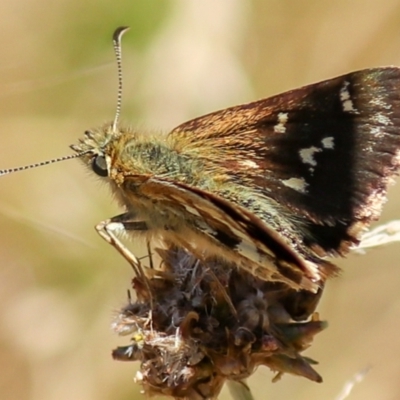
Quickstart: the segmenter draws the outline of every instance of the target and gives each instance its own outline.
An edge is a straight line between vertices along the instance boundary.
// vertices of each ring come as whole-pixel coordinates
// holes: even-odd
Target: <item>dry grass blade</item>
[[[354,386],[358,383],[362,382],[366,375],[369,371],[370,368],[368,367],[356,373],[350,380],[346,382],[342,390],[339,395],[334,399],[337,400],[344,400],[348,398],[354,388]]]
[[[366,249],[372,248],[400,241],[400,220],[392,220],[385,224],[380,225],[364,234],[360,244],[352,249],[356,253],[364,254]]]

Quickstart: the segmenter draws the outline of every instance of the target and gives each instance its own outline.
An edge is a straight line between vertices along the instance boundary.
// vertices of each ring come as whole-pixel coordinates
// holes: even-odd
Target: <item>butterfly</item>
[[[119,125],[122,87],[121,37],[128,28],[122,27],[115,31],[113,38],[118,68],[119,85],[116,117],[112,122],[86,132],[77,144],[71,146],[75,154],[32,165],[0,171],[3,174],[78,157],[98,176],[108,184],[125,212],[105,220],[95,226],[99,234],[125,257],[139,274],[137,259],[117,237],[122,232],[169,246],[181,247],[203,261],[218,259],[244,269],[262,280],[282,282],[294,289],[316,293],[323,287],[326,279],[337,274],[339,269],[327,258],[345,255],[351,247],[356,246],[372,221],[379,219],[389,185],[398,173],[400,161],[400,69],[396,67],[370,68],[319,82],[251,103],[228,108],[183,123],[166,135],[144,133]]]
[[[90,169],[108,183],[117,200],[125,210],[122,214],[101,222],[96,228],[104,239],[111,243],[132,263],[132,255],[117,238],[120,231],[184,248],[201,260],[220,259],[244,269],[263,280],[283,282],[293,289],[317,292],[328,277],[337,274],[338,268],[326,258],[333,256],[343,256],[360,241],[361,236],[371,222],[379,218],[389,185],[398,172],[400,161],[400,69],[394,66],[361,70],[254,102],[217,111],[181,124],[166,135],[154,135],[119,126],[120,92],[115,121],[87,132],[79,142],[71,147]],[[114,37],[121,86],[121,37],[127,28],[116,29]]]

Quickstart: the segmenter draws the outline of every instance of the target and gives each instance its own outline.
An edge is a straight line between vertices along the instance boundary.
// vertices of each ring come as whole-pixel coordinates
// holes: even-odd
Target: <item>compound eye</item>
[[[108,172],[106,160],[104,156],[100,155],[97,155],[93,158],[92,163],[92,168],[94,172],[98,175],[103,177],[107,177],[108,176]]]

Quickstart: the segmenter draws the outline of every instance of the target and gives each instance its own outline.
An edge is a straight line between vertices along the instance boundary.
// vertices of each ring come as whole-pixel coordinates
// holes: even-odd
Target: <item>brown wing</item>
[[[304,258],[290,246],[286,242],[278,233],[268,227],[255,215],[213,194],[173,181],[154,177],[148,179],[141,184],[141,194],[151,199],[168,211],[168,207],[172,207],[168,215],[177,215],[176,210],[180,208],[179,216],[186,222],[186,227],[182,227],[182,221],[177,224],[178,229],[172,224],[156,233],[165,240],[180,245],[193,252],[200,259],[204,253],[231,261],[238,266],[242,267],[261,279],[281,281],[296,289],[318,290],[329,275],[333,274],[337,269],[333,264],[315,257]],[[205,248],[196,249],[197,243],[205,243]],[[124,184],[129,185],[131,177],[127,177]],[[201,234],[199,237],[192,236]]]
[[[387,186],[399,169],[400,129],[400,68],[388,67],[360,71],[291,91],[249,104],[230,108],[203,116],[180,125],[169,134],[172,140],[178,139],[182,145],[181,151],[197,155],[229,176],[232,182],[254,188],[267,198],[274,199],[282,208],[285,218],[291,218],[303,226],[304,243],[319,250],[320,255],[347,251],[350,244],[357,243],[361,232],[373,220],[378,218],[386,198]],[[269,205],[258,214],[265,221]]]

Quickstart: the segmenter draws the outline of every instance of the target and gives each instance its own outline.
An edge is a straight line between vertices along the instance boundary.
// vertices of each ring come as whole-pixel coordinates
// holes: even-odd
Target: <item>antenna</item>
[[[63,161],[81,157],[83,155],[88,153],[90,151],[84,151],[79,153],[78,153],[53,159],[23,166],[8,169],[0,170],[0,176],[26,170],[35,168],[55,163]]]
[[[120,27],[115,30],[113,37],[113,43],[114,49],[117,65],[118,81],[117,104],[115,116],[112,126],[112,133],[116,133],[120,115],[122,102],[122,61],[121,38],[125,32],[131,28],[127,27]]]
[[[120,27],[115,30],[113,37],[113,43],[117,64],[118,80],[117,104],[115,117],[112,126],[112,130],[115,134],[118,124],[121,110],[122,98],[122,67],[121,44],[121,39],[123,35],[130,27]],[[0,176],[43,166],[55,163],[80,157],[90,152],[89,150],[85,150],[74,154],[53,159],[41,162],[18,167],[8,169],[0,170]]]

